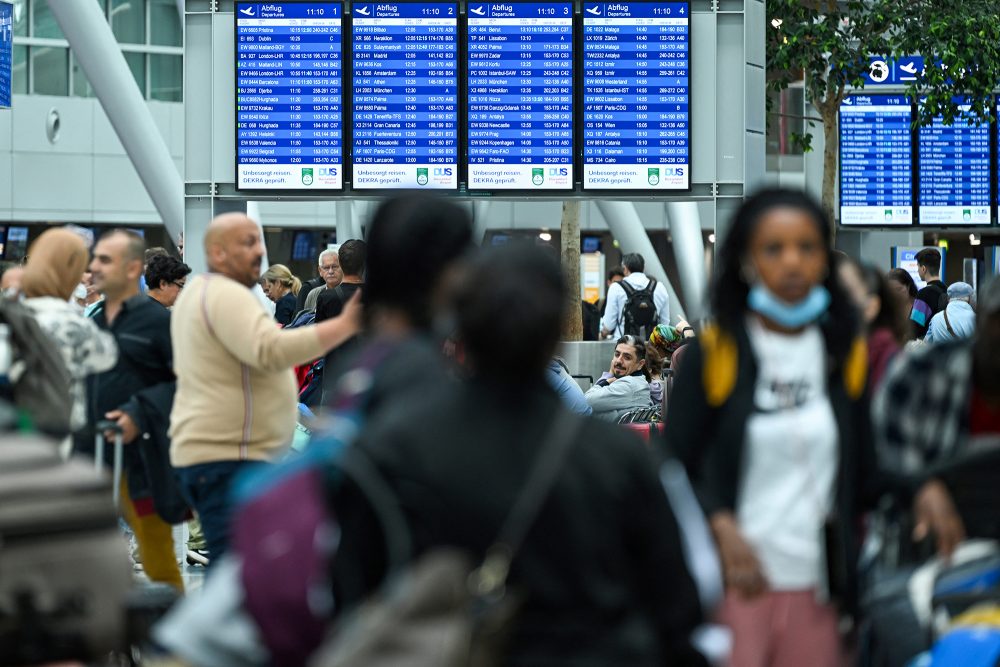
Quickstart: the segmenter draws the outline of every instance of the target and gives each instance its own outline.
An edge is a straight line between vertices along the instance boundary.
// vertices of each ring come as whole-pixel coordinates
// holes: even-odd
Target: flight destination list
[[[583,4],[584,41],[583,184],[585,188],[674,190],[689,188],[690,164],[689,137],[689,8],[686,2],[608,2]]]
[[[468,26],[468,99],[467,122],[468,150],[468,188],[472,190],[535,189],[561,190],[573,188],[573,4],[569,2],[531,3],[469,2],[467,6]]]
[[[237,187],[247,189],[341,189],[343,184],[342,109],[342,7],[340,3],[320,2],[237,2],[236,6],[237,86]]]
[[[986,123],[978,126],[968,124],[966,115],[971,106],[959,97],[955,102],[960,112],[951,126],[945,126],[941,117],[934,118],[931,125],[919,129],[919,223],[924,224],[991,224],[990,163],[990,146],[989,127]]]
[[[900,95],[847,96],[840,108],[840,187],[841,223],[847,225],[871,225],[912,224],[913,196],[911,183],[912,142],[910,129],[912,114],[909,98]]]
[[[353,54],[352,186],[356,189],[424,188],[431,189],[456,189],[458,185],[458,7],[456,3],[375,3],[353,5],[352,32]]]

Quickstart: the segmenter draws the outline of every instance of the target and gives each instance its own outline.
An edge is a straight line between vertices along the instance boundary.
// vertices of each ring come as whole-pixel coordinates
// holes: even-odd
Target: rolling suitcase
[[[93,465],[78,459],[62,461],[55,443],[35,436],[7,435],[0,444],[0,664],[33,664],[62,660],[88,660],[124,646],[124,607],[133,580],[126,545],[119,531],[112,484],[104,471],[95,471]]]

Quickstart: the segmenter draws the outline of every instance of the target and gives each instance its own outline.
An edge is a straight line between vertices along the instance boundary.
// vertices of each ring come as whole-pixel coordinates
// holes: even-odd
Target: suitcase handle
[[[120,488],[123,465],[123,429],[116,421],[102,420],[95,425],[95,466],[99,471],[103,465],[105,444],[104,434],[109,432],[114,435],[114,440],[112,490],[112,497],[114,506],[119,508],[121,492]]]

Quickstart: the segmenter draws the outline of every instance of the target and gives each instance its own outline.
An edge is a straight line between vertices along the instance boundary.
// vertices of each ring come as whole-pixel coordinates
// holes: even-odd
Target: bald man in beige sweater
[[[213,219],[205,235],[206,259],[211,272],[189,279],[174,307],[171,323],[177,391],[171,418],[171,460],[187,500],[200,516],[210,557],[215,563],[228,546],[230,510],[229,487],[234,477],[250,464],[274,461],[290,444],[296,422],[297,390],[293,367],[321,356],[358,332],[360,318],[360,302],[355,298],[341,316],[313,326],[289,330],[279,329],[250,290],[259,278],[264,253],[258,225],[242,213],[228,213]]]

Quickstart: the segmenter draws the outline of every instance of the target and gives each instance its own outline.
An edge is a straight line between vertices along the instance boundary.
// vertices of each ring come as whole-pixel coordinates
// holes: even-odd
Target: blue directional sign
[[[951,126],[945,126],[941,117],[934,118],[931,125],[920,128],[918,151],[919,177],[919,223],[931,225],[991,224],[990,131],[988,124],[970,125],[965,114],[971,109],[966,100],[959,98],[955,101],[960,113]]]
[[[866,88],[873,86],[905,86],[916,81],[922,75],[924,68],[924,59],[920,56],[909,56],[893,59],[877,56],[869,58],[868,70],[863,77]]]
[[[344,8],[340,2],[241,1],[235,3],[237,67],[237,187],[243,189],[341,189],[343,185],[342,55],[343,49],[342,21]]]
[[[688,188],[690,181],[690,149],[689,6],[687,2],[586,2],[583,6],[583,188],[599,189],[679,190]]]
[[[355,189],[382,189],[405,188],[454,189],[458,188],[459,114],[458,74],[458,4],[432,3],[353,4],[352,13],[352,184]]]
[[[504,2],[482,1],[467,3],[468,59],[467,156],[468,166],[467,185],[470,190],[570,190],[574,184],[573,161],[573,2]]]
[[[13,41],[13,4],[0,0],[0,108],[11,106],[12,81],[12,69],[13,59],[12,55]]]
[[[846,98],[840,108],[840,222],[845,225],[892,225],[913,224],[912,152],[912,137],[910,128],[913,114],[909,99],[901,95],[854,95]]]

